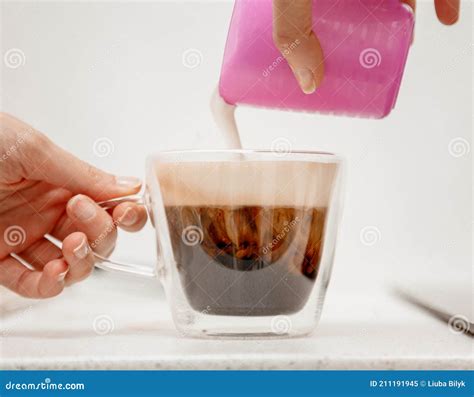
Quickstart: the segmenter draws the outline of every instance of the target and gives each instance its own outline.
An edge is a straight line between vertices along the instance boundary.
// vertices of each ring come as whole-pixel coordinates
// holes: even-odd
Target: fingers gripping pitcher
[[[382,118],[388,115],[395,105],[413,33],[414,16],[410,7],[397,0],[313,0],[313,30],[319,39],[324,53],[325,76],[322,83],[313,94],[307,95],[301,91],[288,64],[273,42],[272,35],[272,0],[236,0],[226,45],[219,86],[219,94],[228,104],[244,104],[272,108],[326,113],[371,118]],[[289,46],[288,51],[293,51],[299,42]]]

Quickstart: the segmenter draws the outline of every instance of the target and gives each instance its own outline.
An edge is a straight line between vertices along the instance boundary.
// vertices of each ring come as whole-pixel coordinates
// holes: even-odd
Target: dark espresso
[[[254,316],[289,314],[299,311],[305,304],[314,286],[321,258],[326,212],[324,208],[276,207],[265,206],[167,206],[166,210],[172,245],[185,295],[189,303],[195,310],[217,315]]]

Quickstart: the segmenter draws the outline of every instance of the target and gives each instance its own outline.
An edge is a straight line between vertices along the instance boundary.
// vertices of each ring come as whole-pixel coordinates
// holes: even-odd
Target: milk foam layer
[[[289,206],[326,207],[329,203],[331,193],[338,167],[338,163],[321,163],[297,161],[221,161],[219,162],[190,162],[158,163],[155,168],[160,185],[164,204],[179,206],[189,205],[200,206]]]

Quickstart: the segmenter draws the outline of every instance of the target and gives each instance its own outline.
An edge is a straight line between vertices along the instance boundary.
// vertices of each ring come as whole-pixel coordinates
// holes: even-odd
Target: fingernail
[[[89,253],[90,252],[90,248],[88,244],[87,240],[84,236],[81,242],[73,251],[75,257],[81,260],[85,258]]]
[[[57,278],[58,281],[64,281],[65,278],[69,270],[69,267],[67,270],[59,274]]]
[[[296,74],[297,79],[301,88],[305,94],[309,94],[313,93],[316,89],[316,86],[313,73],[310,69],[303,68],[301,69],[297,69],[295,74]]]
[[[141,186],[142,183],[140,179],[136,177],[130,176],[119,176],[114,179],[116,179],[116,183],[119,187],[129,189],[137,188]]]
[[[135,210],[133,208],[129,207],[130,208],[127,208],[125,212],[118,220],[119,224],[120,224],[124,226],[132,226],[137,220],[137,214]]]
[[[88,198],[84,196],[79,195],[74,197],[71,204],[73,213],[79,220],[83,221],[87,221],[95,217],[96,213],[96,205]]]

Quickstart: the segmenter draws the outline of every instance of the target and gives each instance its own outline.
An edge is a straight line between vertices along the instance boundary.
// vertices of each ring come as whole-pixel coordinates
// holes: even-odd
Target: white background
[[[270,148],[273,139],[284,137],[291,141],[293,148],[337,152],[347,158],[347,190],[345,211],[329,297],[335,302],[340,290],[357,290],[377,297],[377,290],[396,284],[426,284],[441,297],[452,294],[452,289],[472,294],[472,3],[463,1],[461,21],[453,27],[444,27],[436,20],[432,1],[419,1],[415,40],[410,54],[396,109],[384,120],[365,120],[244,108],[238,110],[237,117],[244,146],[248,148]],[[1,37],[1,56],[10,48],[22,49],[26,63],[14,70],[1,63],[1,109],[26,121],[81,158],[116,174],[143,176],[145,155],[156,150],[218,146],[217,135],[207,104],[218,79],[232,3],[225,1],[169,2],[96,2],[88,3],[66,2],[2,2]],[[151,263],[154,259],[153,230],[149,227],[137,237],[121,236],[117,255],[137,258],[140,262]],[[114,152],[100,159],[93,152],[94,141],[105,136],[113,142]],[[192,69],[183,66],[182,53],[190,48],[199,50],[202,55],[201,64]],[[361,244],[360,233],[365,226],[377,227],[380,239],[372,247]],[[449,151],[450,141],[460,137],[467,141],[462,149],[470,152],[455,158]]]

